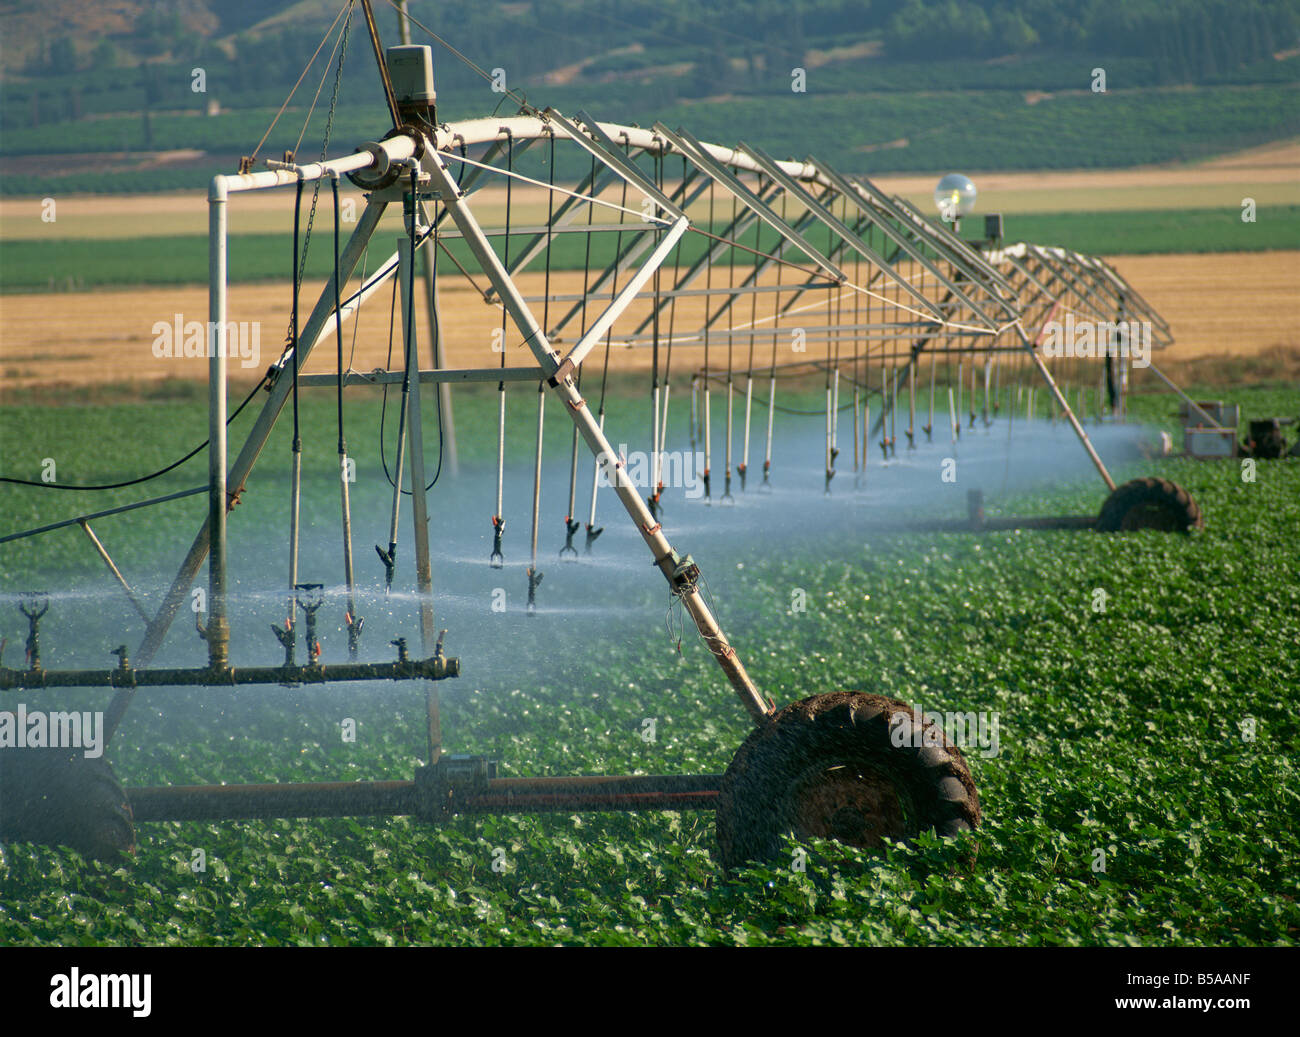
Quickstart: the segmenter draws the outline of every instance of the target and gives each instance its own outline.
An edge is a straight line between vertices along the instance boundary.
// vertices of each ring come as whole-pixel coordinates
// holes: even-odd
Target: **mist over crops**
[[[897,449],[887,460],[872,434],[862,472],[854,473],[852,412],[840,414],[836,473],[826,493],[824,418],[780,414],[775,423],[770,485],[761,485],[766,409],[755,406],[746,489],[734,468],[742,460],[743,398],[737,401],[730,499],[725,499],[724,409],[715,396],[710,496],[704,497],[702,443],[691,456],[683,398],[665,446],[681,479],[663,491],[663,530],[675,548],[699,561],[724,626],[759,607],[747,594],[746,566],[788,553],[839,559],[902,525],[964,519],[969,491],[980,490],[991,515],[1004,499],[1055,484],[1094,482],[1097,506],[1105,490],[1069,425],[1022,416],[964,428],[954,445],[946,412],[937,412],[932,442],[920,429],[925,412],[918,413],[915,450],[906,447],[906,413],[897,418]],[[543,574],[533,613],[526,608],[534,476],[517,428],[505,470],[503,568],[489,565],[496,486],[494,442],[461,438],[462,472],[442,475],[428,495],[436,627],[448,629],[447,652],[461,658],[462,678],[442,685],[446,696],[471,683],[494,687],[543,670],[557,653],[590,652],[635,638],[664,639],[669,592],[632,521],[602,476],[597,498],[596,525],[604,530],[587,553],[585,527],[572,537],[578,556],[560,559],[569,500],[570,436],[551,407],[542,472],[537,567]],[[279,470],[273,476],[255,469],[247,494],[229,520],[230,617],[233,665],[272,665],[283,658],[269,624],[283,625],[288,611],[288,488]],[[384,570],[371,545],[387,546],[393,491],[376,456],[356,454],[358,480],[350,486],[358,611],[365,620],[360,659],[374,662],[395,656],[390,641],[403,636],[413,656],[421,653],[410,496],[403,494],[396,569],[391,592],[384,589]],[[86,561],[84,578],[47,584],[55,604],[43,624],[47,668],[106,667],[106,639],[137,646],[142,624],[109,574]],[[299,582],[324,584],[325,604],[318,615],[323,664],[347,659],[340,508],[334,464],[317,443],[304,466]],[[1108,465],[1133,460],[1155,435],[1138,425],[1092,426],[1088,434]],[[153,665],[198,666],[207,660],[187,601]],[[145,601],[158,602],[171,582],[184,538],[155,543],[154,566],[130,573]],[[625,408],[607,427],[612,444],[626,454],[633,477],[647,470],[648,434]],[[580,440],[574,514],[586,527],[593,483],[593,457]],[[427,467],[437,467],[436,434],[429,433]],[[118,520],[148,530],[149,512]],[[391,473],[394,430],[390,414],[386,460]],[[199,496],[186,509],[201,516],[207,499]],[[0,599],[10,610],[20,588],[12,587]],[[511,415],[522,426],[535,422],[535,413]],[[206,587],[206,564],[194,584]]]

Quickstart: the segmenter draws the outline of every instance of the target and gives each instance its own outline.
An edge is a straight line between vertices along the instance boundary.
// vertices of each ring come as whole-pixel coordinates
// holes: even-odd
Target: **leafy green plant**
[[[980,830],[956,842],[926,838],[875,857],[831,843],[789,844],[786,859],[724,875],[712,861],[712,817],[699,813],[463,817],[435,829],[405,819],[142,825],[136,856],[120,866],[87,862],[71,851],[16,843],[0,849],[0,940],[7,944],[712,944],[745,945],[940,944],[1294,944],[1300,934],[1300,839],[1297,835],[1300,741],[1292,694],[1300,682],[1300,560],[1293,543],[1300,512],[1300,462],[1261,462],[1255,483],[1242,482],[1240,464],[1169,458],[1116,472],[1118,478],[1154,472],[1186,485],[1206,512],[1206,529],[1189,536],[1055,532],[895,535],[830,543],[814,529],[783,537],[781,547],[712,566],[719,605],[756,681],[779,701],[847,687],[875,691],[940,709],[999,711],[1001,753],[969,753],[985,814]],[[666,654],[662,643],[631,635],[596,653],[576,638],[557,669],[501,688],[471,683],[444,696],[443,725],[458,750],[496,754],[505,774],[721,771],[746,732],[746,720],[700,649]],[[114,766],[127,783],[339,779],[407,776],[423,706],[406,693],[251,691],[142,694],[113,747]],[[133,437],[137,454],[107,465],[85,435],[65,434],[79,477],[105,477],[174,453],[177,440],[195,434],[192,407],[158,404],[147,427],[127,411],[62,409],[57,425]],[[998,503],[1008,511],[1095,512],[1100,496],[1092,483],[1035,489]],[[41,546],[30,556],[0,555],[6,588],[43,574],[66,580],[87,555]],[[174,527],[121,527],[113,542],[137,563],[173,533],[191,533],[192,515]],[[49,420],[12,407],[0,419],[7,451],[28,441],[34,422],[53,435]],[[331,747],[328,721],[346,707],[367,735],[347,756]],[[1255,414],[1294,405],[1294,391],[1241,391],[1224,394]],[[1132,409],[1158,421],[1171,405],[1167,398],[1135,398]],[[664,717],[655,745],[633,737],[644,715]],[[59,510],[44,500],[22,506],[20,521],[47,519]],[[807,590],[809,613],[789,615],[791,585]],[[1112,592],[1104,614],[1087,607],[1096,586]],[[190,869],[192,848],[206,849],[207,871]],[[328,431],[328,405],[306,415]],[[808,853],[805,871],[790,867],[797,849]],[[266,457],[282,469],[280,443]],[[638,414],[641,398],[617,403]],[[492,870],[497,848],[509,867]]]

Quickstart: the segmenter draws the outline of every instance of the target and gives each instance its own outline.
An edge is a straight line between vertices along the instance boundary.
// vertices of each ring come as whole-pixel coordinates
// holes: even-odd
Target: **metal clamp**
[[[379,142],[366,142],[355,149],[355,153],[367,152],[372,156],[373,165],[364,169],[349,171],[346,175],[355,186],[366,192],[383,190],[395,184],[402,174],[403,163],[391,162],[388,155]],[[412,157],[418,161],[424,154],[424,137],[419,127],[409,124],[401,124],[390,131],[381,139],[385,141],[397,136],[409,136],[415,143],[415,153]]]
[[[701,573],[699,567],[690,554],[682,556],[674,549],[667,555],[655,562],[668,578],[673,595],[678,597],[696,592]]]
[[[488,792],[490,782],[497,777],[497,763],[485,757],[457,754],[442,755],[433,766],[418,767],[415,772],[416,818],[426,823],[442,823],[465,808],[467,797]]]

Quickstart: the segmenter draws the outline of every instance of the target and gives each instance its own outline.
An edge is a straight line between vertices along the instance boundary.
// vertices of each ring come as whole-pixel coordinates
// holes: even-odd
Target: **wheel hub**
[[[902,841],[908,834],[907,813],[900,790],[881,770],[861,765],[836,765],[811,774],[798,784],[794,799],[796,834],[800,837],[831,839],[864,849],[879,849],[886,838]]]
[[[1184,523],[1180,521],[1180,516],[1166,508],[1154,503],[1147,503],[1133,507],[1125,517],[1122,528],[1127,531],[1150,529],[1167,532],[1178,531],[1184,527]]]

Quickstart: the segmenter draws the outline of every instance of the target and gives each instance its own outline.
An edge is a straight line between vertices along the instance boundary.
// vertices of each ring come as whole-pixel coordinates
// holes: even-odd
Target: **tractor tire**
[[[135,835],[132,812],[126,794],[105,758],[86,758],[81,749],[7,748],[0,751],[0,842],[18,841],[67,846],[90,858],[110,860],[134,849]]]
[[[1203,527],[1203,517],[1199,507],[1187,491],[1171,481],[1157,478],[1143,478],[1130,481],[1118,487],[1103,503],[1095,528],[1103,532],[1130,531],[1144,529],[1186,533]]]
[[[907,704],[871,693],[841,692],[807,698],[782,709],[749,736],[736,753],[723,778],[716,809],[717,859],[729,871],[748,861],[771,861],[780,854],[782,836],[827,838],[865,849],[878,849],[886,837],[906,843],[928,829],[947,837],[975,829],[982,815],[974,783],[961,751]]]

